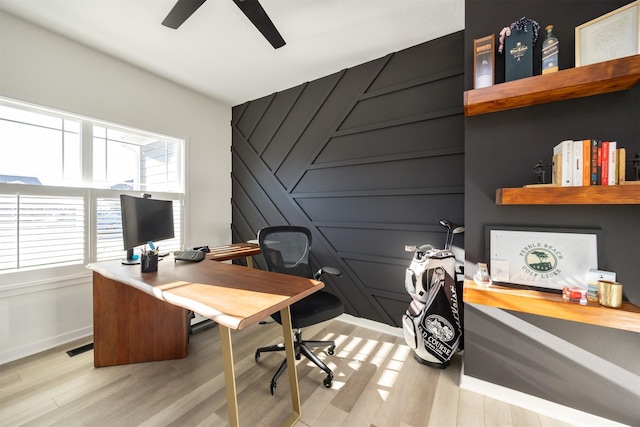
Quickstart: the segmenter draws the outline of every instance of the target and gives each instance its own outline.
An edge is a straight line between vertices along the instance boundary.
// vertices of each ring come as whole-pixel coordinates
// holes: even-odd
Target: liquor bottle
[[[558,71],[558,66],[559,44],[558,40],[553,33],[553,25],[549,25],[545,28],[546,32],[546,35],[542,45],[542,74],[545,74]]]

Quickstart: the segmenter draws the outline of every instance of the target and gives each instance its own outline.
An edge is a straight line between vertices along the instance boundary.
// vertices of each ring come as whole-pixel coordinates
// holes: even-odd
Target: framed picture
[[[495,34],[478,39],[474,39],[474,89],[477,89],[494,85],[494,79],[495,81],[494,62]]]
[[[624,57],[640,53],[640,34],[638,25],[640,14],[639,2],[637,0],[627,5],[579,26],[575,28],[575,45],[576,67]]]
[[[570,229],[544,229],[520,227],[488,226],[485,229],[486,254],[489,259],[489,271],[493,283],[515,284],[531,289],[561,291],[564,286],[576,286],[587,290],[587,276],[589,269],[598,268],[598,243],[601,230]]]

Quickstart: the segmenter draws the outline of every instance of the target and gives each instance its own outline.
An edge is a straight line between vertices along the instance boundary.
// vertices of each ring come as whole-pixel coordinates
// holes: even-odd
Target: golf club
[[[452,228],[452,227],[451,223],[445,220],[440,220],[439,223],[443,226],[447,228],[447,233],[445,239],[445,243],[444,248],[445,250],[449,239],[449,235]]]
[[[457,227],[452,230],[450,242],[448,244],[447,250],[451,250],[454,238],[456,234],[460,234],[464,232],[465,231],[464,227],[458,226],[460,227]]]

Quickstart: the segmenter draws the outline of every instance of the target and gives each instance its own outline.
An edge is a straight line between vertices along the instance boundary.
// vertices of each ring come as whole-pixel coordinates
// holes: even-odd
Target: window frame
[[[81,186],[60,186],[0,183],[0,194],[12,195],[81,197],[85,208],[83,262],[79,264],[60,266],[19,268],[0,271],[0,289],[6,289],[26,282],[37,283],[55,280],[61,276],[89,275],[90,273],[85,267],[87,263],[97,260],[97,198],[119,198],[120,194],[142,196],[142,190],[128,190],[93,187],[93,127],[98,126],[170,141],[177,143],[177,191],[161,191],[145,190],[154,198],[174,201],[180,204],[179,224],[176,224],[176,229],[180,228],[179,245],[183,248],[186,234],[185,219],[187,217],[185,172],[186,166],[186,140],[151,131],[147,131],[87,117],[0,97],[1,104],[67,119],[80,120],[81,151],[80,155],[82,182]]]

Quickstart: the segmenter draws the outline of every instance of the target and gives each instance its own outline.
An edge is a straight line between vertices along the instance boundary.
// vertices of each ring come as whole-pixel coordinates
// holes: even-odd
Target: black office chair
[[[313,274],[309,261],[312,237],[308,228],[297,226],[274,226],[261,229],[258,234],[259,245],[269,271],[301,276],[318,280],[324,273],[340,276],[341,272],[335,268],[325,267]],[[290,306],[292,327],[294,331],[294,348],[296,360],[300,360],[302,354],[327,373],[327,377],[323,380],[323,385],[328,388],[332,386],[333,372],[309,349],[313,347],[328,347],[328,354],[333,356],[335,349],[335,341],[306,341],[302,340],[300,328],[302,328],[335,318],[344,312],[344,307],[340,299],[328,292],[318,291],[295,303]],[[257,349],[255,355],[256,364],[260,359],[261,352],[284,351],[284,344],[279,344]],[[285,359],[271,380],[270,391],[274,394],[277,380],[286,369],[287,363]],[[281,324],[281,317],[279,311],[271,316],[276,322]]]

